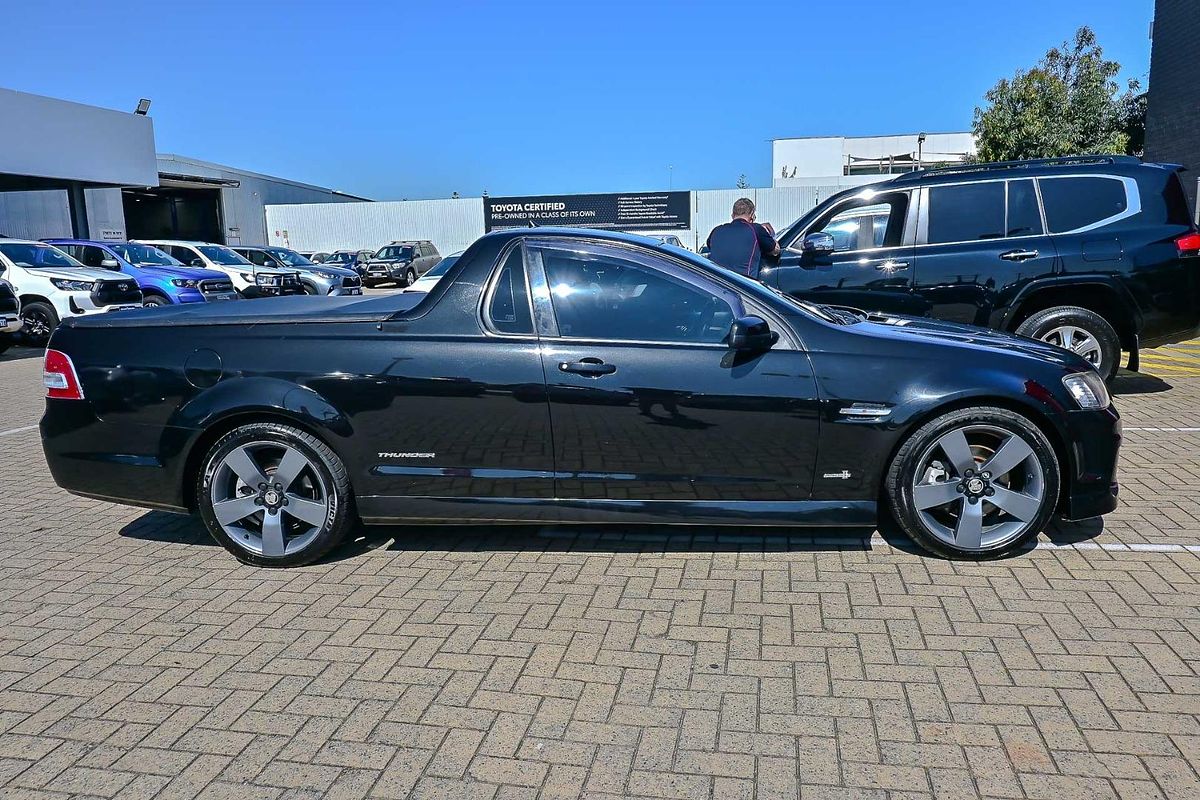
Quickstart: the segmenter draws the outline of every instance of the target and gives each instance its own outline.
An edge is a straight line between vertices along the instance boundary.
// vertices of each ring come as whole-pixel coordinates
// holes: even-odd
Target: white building
[[[861,185],[885,179],[889,175],[912,171],[919,168],[961,160],[976,149],[973,135],[969,132],[918,133],[871,137],[810,137],[773,139],[773,187],[820,187]]]

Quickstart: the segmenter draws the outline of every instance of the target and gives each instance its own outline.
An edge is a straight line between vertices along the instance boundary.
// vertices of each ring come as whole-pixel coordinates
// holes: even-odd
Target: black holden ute
[[[1117,506],[1116,461],[1122,427],[1104,383],[1084,358],[1043,342],[959,324],[855,312],[796,300],[689,253],[636,235],[541,227],[491,233],[472,245],[429,293],[352,298],[282,298],[263,303],[183,306],[66,320],[55,333],[45,356],[46,410],[40,429],[54,480],[74,494],[199,515],[215,539],[243,561],[268,567],[307,564],[334,548],[356,524],[430,522],[587,522],[764,525],[869,526],[888,513],[925,548],[948,557],[992,557],[1026,545],[1056,513],[1075,520],[1109,512]]]
[[[777,265],[763,271],[762,281],[790,295],[815,302],[979,325],[1040,339],[1081,354],[1107,379],[1115,375],[1123,349],[1132,353],[1130,367],[1136,369],[1138,349],[1188,340],[1200,334],[1200,236],[1191,220],[1177,165],[1150,164],[1125,155],[1080,157],[968,165],[918,171],[840,193],[822,203],[781,233],[782,254]]]

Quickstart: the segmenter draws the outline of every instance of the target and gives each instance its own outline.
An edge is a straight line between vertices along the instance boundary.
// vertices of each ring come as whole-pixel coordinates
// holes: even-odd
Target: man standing
[[[779,255],[780,247],[769,227],[755,223],[755,204],[749,198],[739,198],[733,205],[731,222],[714,227],[708,238],[709,259],[726,269],[758,279],[763,256],[774,257]]]

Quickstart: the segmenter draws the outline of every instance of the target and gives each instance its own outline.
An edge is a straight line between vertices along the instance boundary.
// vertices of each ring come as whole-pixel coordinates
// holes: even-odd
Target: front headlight
[[[335,273],[323,271],[314,271],[314,274],[319,277],[326,280],[331,280],[335,279],[339,276]]]
[[[93,286],[93,282],[89,281],[51,278],[51,282],[56,288],[66,291],[84,291],[88,292],[92,291]]]
[[[195,288],[199,285],[199,280],[185,279],[172,279],[171,284],[177,288]]]
[[[1111,404],[1111,398],[1104,380],[1096,373],[1091,371],[1069,374],[1062,379],[1065,387],[1082,409],[1105,409]]]
[[[256,281],[258,285],[267,286],[275,286],[279,284],[279,277],[274,275],[260,275],[262,274],[256,276]]]

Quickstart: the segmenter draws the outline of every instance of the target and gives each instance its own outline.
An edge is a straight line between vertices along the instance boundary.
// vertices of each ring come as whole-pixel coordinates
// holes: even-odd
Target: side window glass
[[[1042,234],[1043,230],[1033,179],[1008,181],[1006,236],[1012,237]]]
[[[929,201],[927,242],[931,244],[966,242],[1002,238],[1004,234],[1006,206],[1005,185],[1004,181],[929,187]]]
[[[893,194],[866,198],[841,205],[833,211],[833,215],[815,225],[809,232],[825,232],[833,236],[836,253],[888,246],[897,246],[902,243],[903,231],[909,196],[905,191]]]
[[[560,335],[565,337],[660,342],[719,343],[726,337],[734,316],[733,310],[726,300],[671,275],[624,259],[606,254],[544,249],[542,257]]]
[[[1048,227],[1051,233],[1061,233],[1085,227],[1121,214],[1129,207],[1124,183],[1118,179],[1098,176],[1079,176],[1077,177],[1049,178],[1039,179]]]
[[[487,308],[488,317],[491,324],[497,331],[514,334],[533,334],[533,326],[521,247],[515,247],[506,257],[493,286]]]

